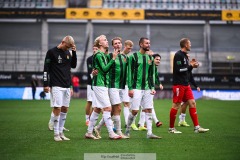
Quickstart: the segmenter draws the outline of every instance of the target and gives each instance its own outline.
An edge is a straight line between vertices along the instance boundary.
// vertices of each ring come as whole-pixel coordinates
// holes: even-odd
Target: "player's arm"
[[[189,75],[189,82],[196,88],[198,88],[198,85],[196,83],[192,74],[192,72],[190,72]]]
[[[150,56],[150,57],[152,61],[152,66],[151,64],[150,69],[153,70],[149,73],[152,73],[150,75],[150,79],[151,83],[150,81],[151,87],[150,85],[151,89],[150,87],[151,91],[151,94],[155,94],[156,93],[155,89],[156,77],[156,72],[157,74],[156,68],[154,62],[154,60],[152,56]]]
[[[49,50],[46,54],[45,60],[44,63],[43,80],[44,92],[48,93],[50,91],[49,86],[49,71],[51,63],[51,53]]]
[[[162,86],[161,82],[159,78],[159,76],[156,66],[155,69],[155,85],[156,83],[157,87],[158,85],[161,90],[163,89],[163,84]]]
[[[110,68],[113,64],[115,61],[115,59],[111,59],[107,64],[106,66],[104,62],[103,62],[101,54],[97,54],[95,55],[96,61],[96,65],[97,63],[98,68],[101,72],[106,73],[108,72]]]
[[[179,54],[175,54],[174,60],[175,70],[175,71],[179,73],[182,72],[192,71],[193,67],[192,65],[187,65],[187,66],[183,64],[184,62],[183,61],[183,57]]]
[[[72,55],[71,64],[71,68],[76,68],[77,64],[77,60],[76,51],[76,47],[75,44],[73,48],[72,46]]]

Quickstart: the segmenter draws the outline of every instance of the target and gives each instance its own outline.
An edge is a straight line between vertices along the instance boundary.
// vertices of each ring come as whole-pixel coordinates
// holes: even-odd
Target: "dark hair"
[[[188,38],[182,38],[180,41],[180,47],[183,48],[185,47],[189,40]]]
[[[140,44],[144,42],[144,40],[149,40],[149,39],[145,37],[141,37],[139,41],[139,47],[140,45]]]
[[[160,54],[156,53],[152,55],[155,60],[156,57],[160,57],[161,60],[161,58]]]

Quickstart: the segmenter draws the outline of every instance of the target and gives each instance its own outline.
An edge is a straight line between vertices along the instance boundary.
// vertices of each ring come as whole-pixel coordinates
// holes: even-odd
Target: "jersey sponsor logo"
[[[62,63],[62,59],[60,55],[58,57],[58,63]]]

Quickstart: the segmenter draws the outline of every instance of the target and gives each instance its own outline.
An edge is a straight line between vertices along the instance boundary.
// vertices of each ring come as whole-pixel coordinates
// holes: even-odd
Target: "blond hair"
[[[130,40],[126,40],[124,43],[125,46],[130,46],[131,47],[135,44]]]
[[[99,45],[100,41],[101,36],[102,37],[106,38],[106,36],[105,35],[101,35],[97,37],[94,41],[94,46],[98,47],[99,49],[100,47],[100,43]]]
[[[75,43],[75,42],[72,36],[68,35],[65,37],[64,37],[62,41],[66,42],[67,44],[74,45]]]

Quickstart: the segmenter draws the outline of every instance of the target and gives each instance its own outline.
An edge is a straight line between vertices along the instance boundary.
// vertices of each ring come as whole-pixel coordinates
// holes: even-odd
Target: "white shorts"
[[[102,108],[110,107],[111,105],[108,93],[108,88],[104,87],[96,86],[91,87],[93,88],[93,93],[94,91],[92,105],[93,107]]]
[[[127,85],[126,85],[124,90],[123,88],[120,92],[120,97],[122,102],[130,102],[130,98],[128,94],[128,92],[129,90]]]
[[[63,107],[61,106],[69,107],[71,97],[70,92],[70,88],[54,87],[52,87],[51,90],[50,94],[51,98],[50,99],[51,107]]]
[[[92,91],[91,85],[87,85],[87,101],[93,102],[92,101],[93,93],[93,89]]]
[[[121,100],[120,93],[121,89],[113,88],[109,88],[108,90],[109,94],[109,98],[110,98],[111,105],[121,104],[122,101]]]
[[[143,90],[133,89],[134,92],[133,97],[134,98],[130,98],[131,105],[130,109],[133,110],[139,110],[139,108],[141,105],[143,110],[146,109],[152,109],[153,107],[153,95],[149,94],[151,93],[151,90]]]

